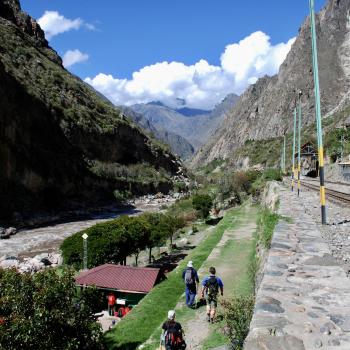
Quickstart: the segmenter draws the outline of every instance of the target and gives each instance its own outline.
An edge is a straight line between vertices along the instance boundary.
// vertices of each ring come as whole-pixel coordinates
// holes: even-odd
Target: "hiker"
[[[202,282],[202,298],[204,297],[206,301],[207,313],[207,321],[213,323],[215,318],[217,305],[218,295],[220,288],[221,296],[223,296],[223,283],[220,278],[216,276],[216,271],[215,267],[210,267],[209,270],[210,276],[205,277]]]
[[[186,270],[183,271],[182,277],[184,280],[186,287],[186,305],[191,308],[195,308],[195,299],[197,292],[197,284],[199,284],[199,280],[197,272],[193,267],[193,262],[189,260]]]
[[[168,317],[167,321],[163,323],[162,327],[161,344],[161,350],[164,344],[165,350],[182,350],[186,349],[186,344],[183,338],[183,332],[181,324],[175,321],[175,310],[168,310]]]
[[[109,293],[108,297],[107,295],[108,303],[108,314],[111,316],[115,315],[114,314],[115,301],[116,301],[115,297],[113,293]]]

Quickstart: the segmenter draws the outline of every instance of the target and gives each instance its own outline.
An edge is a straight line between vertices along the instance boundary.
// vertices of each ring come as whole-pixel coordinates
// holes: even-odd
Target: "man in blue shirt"
[[[218,295],[220,289],[221,296],[223,296],[223,283],[221,279],[215,275],[216,271],[215,267],[210,267],[209,270],[210,276],[206,276],[202,282],[202,299],[204,296],[206,301],[207,307],[207,321],[213,323],[215,318],[217,305]]]
[[[182,277],[185,282],[186,288],[186,305],[191,308],[195,307],[194,301],[195,303],[195,298],[197,291],[197,284],[199,284],[199,280],[197,272],[193,267],[193,262],[189,260],[186,270],[183,271]]]

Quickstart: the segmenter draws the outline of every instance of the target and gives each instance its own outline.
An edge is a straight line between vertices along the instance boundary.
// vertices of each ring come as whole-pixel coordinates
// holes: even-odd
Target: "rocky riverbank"
[[[184,195],[179,193],[174,193],[170,195],[159,194],[153,195],[148,195],[137,198],[127,203],[127,206],[116,208],[109,208],[104,211],[94,212],[82,218],[78,216],[75,220],[57,221],[42,227],[22,229],[8,239],[4,239],[0,240],[0,266],[5,259],[11,257],[13,261],[4,263],[6,265],[13,263],[17,268],[23,263],[28,266],[29,261],[34,258],[40,262],[44,255],[54,254],[54,260],[50,263],[55,264],[56,255],[62,241],[67,237],[75,233],[92,226],[97,223],[112,219],[122,215],[137,215],[146,211],[156,211],[161,210],[174,203],[176,199],[180,198]],[[33,268],[38,267],[37,261],[33,261]]]

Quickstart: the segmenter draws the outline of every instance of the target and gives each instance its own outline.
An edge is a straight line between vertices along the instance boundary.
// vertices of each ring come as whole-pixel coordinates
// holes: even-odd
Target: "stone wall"
[[[255,307],[249,333],[245,345],[244,350],[304,350],[321,348],[327,349],[350,350],[350,280],[336,259],[332,257],[329,247],[322,237],[321,229],[302,204],[295,193],[290,192],[289,188],[281,185],[278,190],[280,194],[280,205],[278,211],[280,215],[292,218],[291,222],[280,221],[276,227],[267,260],[264,268],[262,281],[257,292]]]

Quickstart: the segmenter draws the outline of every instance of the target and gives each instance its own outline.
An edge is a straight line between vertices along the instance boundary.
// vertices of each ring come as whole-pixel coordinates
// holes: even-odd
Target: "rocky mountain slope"
[[[293,114],[295,95],[295,91],[300,89],[303,94],[302,98],[303,126],[308,125],[315,120],[314,103],[312,59],[311,52],[311,39],[309,17],[299,30],[299,34],[286,59],[280,68],[278,75],[259,79],[256,84],[251,85],[240,98],[235,106],[226,117],[209,142],[198,151],[193,160],[194,166],[209,162],[216,158],[228,158],[232,156],[237,148],[243,145],[248,140],[260,140],[280,136],[293,129]],[[326,6],[317,16],[317,33],[322,112],[324,117],[349,104],[350,96],[350,0],[329,0]]]
[[[159,127],[154,126],[148,119],[141,114],[136,112],[131,108],[124,106],[118,108],[120,108],[126,116],[130,118],[136,123],[145,131],[149,133],[153,137],[166,145],[170,147],[171,152],[181,157],[181,159],[186,160],[192,157],[194,153],[194,149],[192,145],[183,137],[173,132],[164,129],[158,126]]]
[[[187,108],[174,109],[164,105],[159,102],[153,102],[146,104],[139,104],[131,106],[134,111],[143,115],[148,120],[158,129],[166,130],[177,134],[185,138],[196,149],[208,141],[208,139],[212,132],[216,130],[221,120],[225,117],[225,113],[234,106],[238,98],[238,96],[234,94],[230,94],[220,103],[215,107],[213,111],[209,111],[195,110]]]
[[[171,186],[171,176],[179,172],[180,165],[174,156],[156,144],[135,125],[107,101],[101,98],[93,89],[63,68],[61,59],[53,49],[49,47],[41,28],[32,18],[21,10],[19,0],[0,0],[0,7],[0,206],[0,220],[15,221],[40,210],[65,210],[104,203],[113,199],[113,191],[127,191],[135,193],[145,193],[149,191],[168,190]]]

